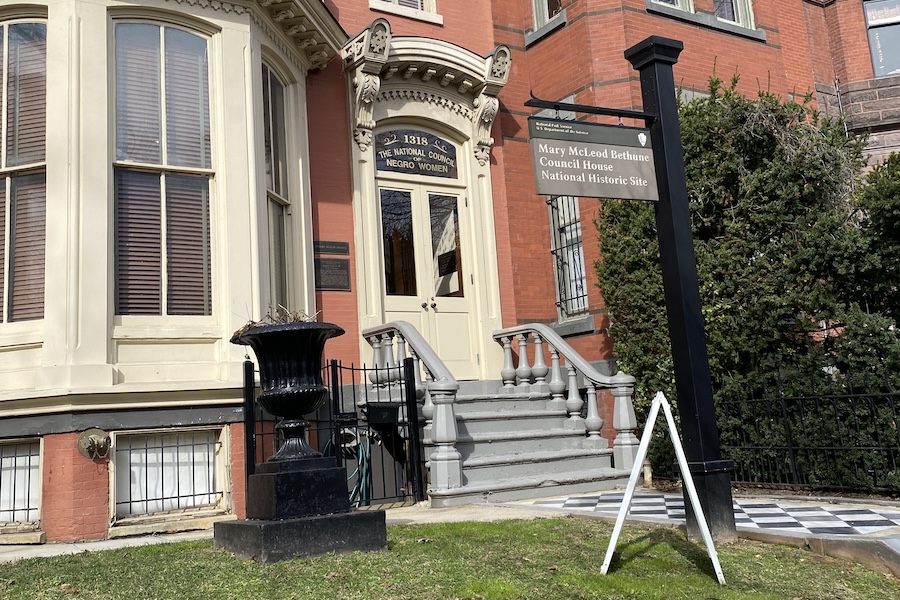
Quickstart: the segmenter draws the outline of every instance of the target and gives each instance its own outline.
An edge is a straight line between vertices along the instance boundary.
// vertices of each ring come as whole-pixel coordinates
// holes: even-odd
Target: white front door
[[[385,321],[403,320],[411,323],[418,329],[457,379],[474,379],[479,375],[472,293],[472,257],[468,255],[470,227],[466,217],[465,198],[457,188],[436,185],[381,181],[378,188],[382,231],[384,315]]]

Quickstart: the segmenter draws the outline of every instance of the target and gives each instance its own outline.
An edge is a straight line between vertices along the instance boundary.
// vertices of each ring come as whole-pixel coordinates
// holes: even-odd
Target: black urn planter
[[[233,343],[251,346],[256,355],[260,373],[261,393],[256,401],[269,412],[284,419],[277,426],[284,433],[285,443],[279,451],[247,478],[245,519],[217,522],[214,527],[214,545],[240,557],[266,563],[333,552],[373,551],[387,549],[387,540],[384,510],[353,511],[350,506],[346,468],[335,464],[334,458],[323,458],[306,443],[305,432],[309,424],[303,417],[319,408],[328,398],[328,390],[322,382],[322,358],[325,342],[330,338],[345,334],[344,330],[334,324],[315,322],[288,322],[290,323],[254,325],[238,332],[230,339]]]
[[[325,342],[346,332],[340,327],[331,323],[313,322],[284,323],[255,325],[234,335],[230,342],[250,346],[256,355],[260,373],[260,393],[257,400],[260,406],[270,413],[283,419],[277,427],[284,435],[284,445],[276,454],[269,458],[269,463],[321,457],[321,453],[312,449],[306,442],[306,430],[310,423],[303,417],[319,409],[328,398],[328,390],[322,379],[322,360]]]

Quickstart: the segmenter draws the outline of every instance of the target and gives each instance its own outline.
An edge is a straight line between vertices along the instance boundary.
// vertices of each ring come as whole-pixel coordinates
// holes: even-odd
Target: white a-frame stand
[[[616,521],[601,571],[605,576],[611,563],[622,527],[630,509],[636,486],[648,448],[653,429],[656,423],[660,407],[664,410],[671,438],[677,457],[684,485],[687,491],[719,583],[725,585],[726,583],[713,542],[693,481],[671,411],[670,405],[661,390],[653,400],[626,491]]]

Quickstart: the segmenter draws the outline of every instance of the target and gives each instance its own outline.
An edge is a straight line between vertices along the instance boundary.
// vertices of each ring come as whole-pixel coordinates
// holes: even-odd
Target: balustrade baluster
[[[500,374],[503,382],[503,386],[507,391],[511,391],[515,385],[516,371],[513,362],[510,337],[503,337],[501,341],[502,341],[504,356],[504,364]]]
[[[548,390],[548,386],[546,382],[546,378],[549,372],[549,369],[545,362],[543,351],[543,340],[541,335],[534,333],[534,359],[532,369],[532,374],[534,378],[534,391],[538,391],[544,393]]]
[[[388,332],[381,335],[383,340],[382,347],[382,353],[385,358],[385,382],[389,385],[394,383],[400,380],[400,370],[394,356],[393,343],[393,337]]]
[[[587,448],[604,449],[608,447],[608,441],[600,437],[600,431],[603,425],[603,421],[599,414],[597,399],[596,387],[592,382],[588,382],[587,389],[587,417],[585,420],[585,424],[588,436],[584,443]]]
[[[517,334],[519,349],[519,355],[518,366],[516,370],[517,385],[522,388],[526,389],[530,387],[532,372],[529,363],[527,350],[528,334]]]
[[[580,396],[577,385],[577,375],[574,366],[567,364],[568,372],[568,396],[565,403],[567,411],[569,412],[569,417],[565,423],[567,428],[584,428],[583,418],[580,415],[583,404],[583,400]]]
[[[551,394],[551,398],[548,402],[548,409],[553,410],[564,410],[566,409],[563,391],[567,388],[562,376],[560,365],[559,353],[554,347],[550,346],[551,364],[551,378],[548,386]]]
[[[381,345],[379,336],[376,335],[369,338],[368,340],[373,351],[372,367],[368,374],[368,378],[372,384],[377,385],[380,383],[379,379],[379,375],[382,364],[381,351]]]

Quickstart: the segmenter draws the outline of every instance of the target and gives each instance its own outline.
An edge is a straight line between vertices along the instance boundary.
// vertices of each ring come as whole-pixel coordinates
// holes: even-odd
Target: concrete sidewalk
[[[806,548],[817,553],[862,564],[878,571],[900,577],[900,503],[824,498],[760,496],[735,496],[735,514],[739,537]],[[543,518],[568,515],[614,521],[624,494],[620,489],[589,494],[504,503],[468,505],[449,508],[431,508],[424,504],[385,509],[388,525]],[[87,542],[52,543],[37,545],[0,545],[0,564],[25,559],[190,540],[212,539],[212,530]],[[684,505],[680,496],[642,489],[634,498],[628,520],[677,527],[684,527]]]

